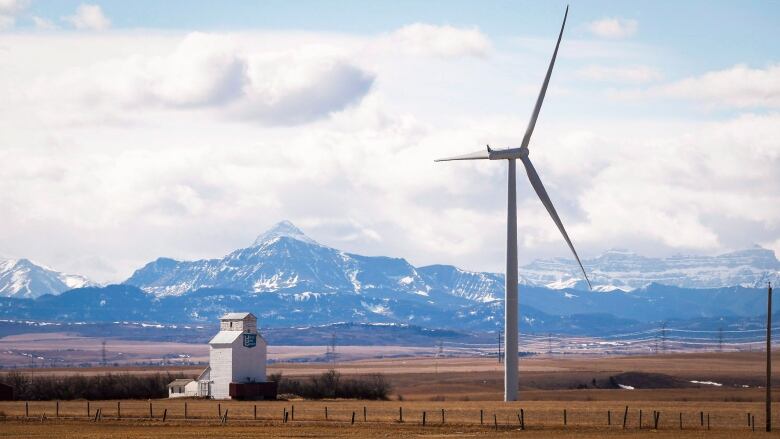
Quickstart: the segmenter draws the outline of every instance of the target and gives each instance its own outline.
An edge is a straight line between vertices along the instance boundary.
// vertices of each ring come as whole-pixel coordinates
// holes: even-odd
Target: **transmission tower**
[[[331,337],[330,348],[330,358],[332,362],[332,369],[336,371],[336,360],[337,356],[336,349],[336,336],[335,332],[333,332]]]
[[[666,329],[667,323],[665,320],[663,323],[662,321],[661,334],[661,349],[662,353],[666,353]]]
[[[435,356],[435,373],[438,374],[438,361],[439,357],[443,355],[443,343],[440,339],[437,344],[437,348]]]

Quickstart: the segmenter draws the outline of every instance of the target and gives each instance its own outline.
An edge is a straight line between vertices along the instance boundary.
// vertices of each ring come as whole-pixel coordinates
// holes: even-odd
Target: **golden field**
[[[502,403],[502,367],[492,359],[455,358],[449,359],[415,358],[369,359],[337,363],[340,373],[350,376],[379,372],[384,373],[394,386],[390,401],[360,401],[352,400],[247,402],[192,400],[120,400],[121,413],[117,413],[117,401],[60,401],[58,415],[55,401],[0,402],[4,420],[0,422],[0,437],[176,437],[380,437],[445,436],[614,437],[651,435],[655,437],[728,437],[753,434],[747,423],[749,413],[755,416],[756,432],[763,430],[763,360],[762,353],[704,353],[638,357],[542,357],[521,359],[521,402]],[[723,385],[692,385],[681,388],[621,390],[593,387],[592,382],[602,383],[622,372],[663,373],[683,382],[712,381]],[[317,363],[275,363],[269,370],[290,377],[303,377],[327,370],[332,365]],[[31,373],[76,373],[141,372],[133,368],[37,370]],[[195,374],[199,368],[174,367],[166,370]],[[658,431],[653,428],[653,411],[660,412]],[[522,408],[526,430],[521,432],[518,416]],[[624,430],[622,425],[626,405],[629,409]],[[103,418],[95,422],[95,412],[100,408]],[[226,426],[219,418],[228,410]],[[288,422],[284,423],[284,411],[288,412]],[[403,410],[403,423],[399,418],[399,410]],[[780,422],[780,410],[773,416]],[[639,424],[640,409],[642,413],[642,429]],[[424,411],[427,425],[421,424]]]

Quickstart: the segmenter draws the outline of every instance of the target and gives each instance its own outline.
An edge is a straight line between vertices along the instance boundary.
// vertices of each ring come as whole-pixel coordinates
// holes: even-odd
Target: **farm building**
[[[257,319],[252,313],[243,313],[228,313],[220,318],[220,331],[209,341],[209,365],[196,380],[176,380],[169,384],[169,397],[197,396],[218,399],[276,399],[276,383],[266,382],[266,366],[267,344],[257,330]]]
[[[198,396],[198,381],[190,379],[176,379],[168,385],[169,394],[169,398],[186,397],[194,397]]]

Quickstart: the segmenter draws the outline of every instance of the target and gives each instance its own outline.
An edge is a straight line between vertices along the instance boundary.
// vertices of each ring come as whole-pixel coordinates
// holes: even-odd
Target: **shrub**
[[[140,375],[127,373],[119,374],[109,374],[89,376],[77,375],[64,376],[44,375],[36,375],[32,376],[18,372],[11,372],[0,376],[0,381],[13,387],[16,399],[23,400],[54,400],[87,399],[91,400],[114,399],[162,398],[168,396],[167,385],[175,379],[188,378],[182,374],[161,373]]]
[[[279,377],[278,393],[283,394],[293,394],[308,399],[341,398],[379,400],[387,400],[392,387],[382,374],[372,374],[357,378],[342,378],[340,374],[333,369],[320,375],[301,380],[284,378]]]

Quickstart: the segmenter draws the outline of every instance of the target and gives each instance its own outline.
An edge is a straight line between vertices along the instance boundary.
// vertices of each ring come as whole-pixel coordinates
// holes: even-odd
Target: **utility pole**
[[[501,343],[501,338],[502,332],[500,329],[498,332],[498,362],[499,364],[502,363]]]
[[[104,339],[102,342],[102,360],[101,364],[105,367],[107,365],[106,346],[106,342]]]
[[[772,291],[771,282],[768,283],[767,308],[766,344],[766,431],[770,433],[772,429],[771,420],[771,384],[771,330],[772,302]]]

